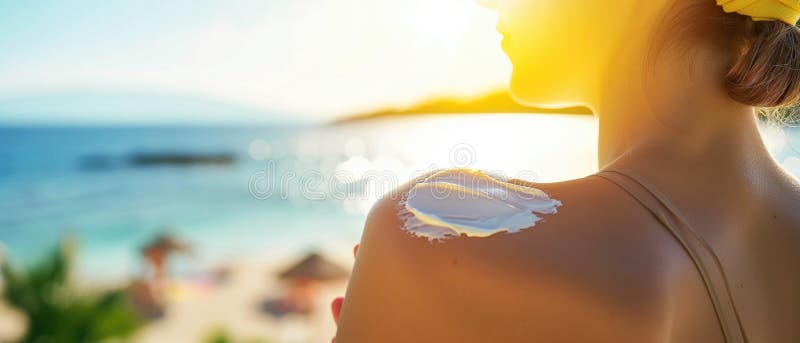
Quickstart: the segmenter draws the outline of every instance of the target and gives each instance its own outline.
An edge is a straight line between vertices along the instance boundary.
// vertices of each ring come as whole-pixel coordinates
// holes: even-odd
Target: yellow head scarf
[[[757,21],[772,21],[779,20],[794,26],[800,19],[800,0],[717,0],[717,4],[722,6],[726,13],[734,12],[751,17]]]

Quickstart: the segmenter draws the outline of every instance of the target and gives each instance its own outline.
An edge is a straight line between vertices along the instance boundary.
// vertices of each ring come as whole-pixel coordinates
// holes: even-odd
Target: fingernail
[[[356,244],[353,249],[353,256],[355,257],[357,254],[360,244]]]
[[[342,306],[343,304],[344,298],[342,297],[337,297],[332,301],[331,305],[331,309],[334,319],[334,321],[338,324]]]

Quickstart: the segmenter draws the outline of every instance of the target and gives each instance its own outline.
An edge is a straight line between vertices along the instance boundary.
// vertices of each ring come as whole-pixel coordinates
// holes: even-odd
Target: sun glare
[[[411,24],[417,34],[431,36],[442,42],[452,42],[457,41],[465,34],[473,10],[478,7],[474,3],[457,0],[439,0],[431,1],[421,2],[411,18]]]

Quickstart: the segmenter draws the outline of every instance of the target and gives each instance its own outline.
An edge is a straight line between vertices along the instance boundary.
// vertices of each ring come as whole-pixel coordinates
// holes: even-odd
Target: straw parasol
[[[142,248],[142,253],[145,255],[149,255],[157,252],[169,254],[176,252],[188,253],[192,251],[192,247],[184,242],[181,242],[169,234],[161,234]]]
[[[157,282],[166,278],[166,267],[167,259],[174,253],[183,253],[187,254],[192,252],[192,247],[188,244],[180,241],[168,234],[161,234],[141,248],[141,253],[145,261],[152,269],[152,273],[153,281]]]
[[[349,277],[348,271],[344,268],[327,259],[318,253],[313,253],[308,255],[304,258],[278,275],[281,280],[310,280],[324,282],[340,280]]]

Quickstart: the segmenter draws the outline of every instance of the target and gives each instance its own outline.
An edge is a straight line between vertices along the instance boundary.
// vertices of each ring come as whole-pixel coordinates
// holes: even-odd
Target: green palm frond
[[[27,268],[16,268],[7,263],[1,263],[0,268],[4,284],[2,298],[26,316],[28,324],[26,333],[20,342],[100,342],[115,338],[126,338],[133,334],[142,324],[142,320],[129,304],[125,293],[121,289],[96,293],[88,293],[79,291],[70,286],[70,274],[72,267],[74,244],[66,242],[50,253],[42,260]]]

